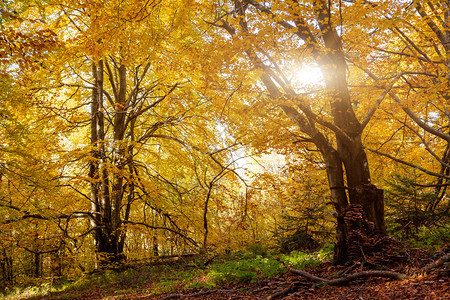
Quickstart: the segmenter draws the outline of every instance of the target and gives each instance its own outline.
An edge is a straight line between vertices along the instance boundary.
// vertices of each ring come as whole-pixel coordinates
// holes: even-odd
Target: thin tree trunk
[[[99,104],[97,82],[98,72],[96,64],[92,63],[92,71],[95,87],[92,91],[91,108],[90,132],[91,138],[91,148],[92,146],[91,155],[92,157],[89,163],[90,164],[89,169],[90,189],[91,197],[91,211],[93,216],[90,220],[91,225],[94,229],[94,241],[97,246],[101,239],[101,207],[99,201],[99,192],[100,182],[99,169],[100,153],[99,149],[100,145],[99,141],[98,132]]]
[[[3,248],[1,253],[0,254],[0,263],[1,269],[2,281],[0,281],[0,287],[3,285],[8,285],[12,283],[13,281],[13,265],[12,267],[13,262],[12,257],[8,252],[6,248]]]
[[[202,249],[202,253],[207,253],[207,242],[209,230],[208,229],[208,220],[207,216],[208,210],[208,206],[211,194],[212,186],[211,184],[208,188],[208,192],[204,203],[203,216],[203,222],[204,232]]]

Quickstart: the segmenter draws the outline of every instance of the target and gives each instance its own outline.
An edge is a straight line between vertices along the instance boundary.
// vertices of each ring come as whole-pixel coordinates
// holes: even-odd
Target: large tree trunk
[[[103,77],[104,69],[102,59],[97,64],[93,64],[92,69],[95,86],[92,91],[91,114],[91,144],[93,148],[91,152],[92,158],[90,164],[89,174],[91,182],[91,208],[92,214],[91,225],[93,228],[94,241],[96,248],[100,267],[110,267],[115,263],[121,262],[124,258],[123,249],[124,243],[120,241],[122,236],[120,213],[123,194],[123,177],[118,173],[123,169],[125,160],[121,159],[123,155],[121,139],[123,138],[123,121],[116,123],[114,127],[115,132],[114,137],[114,146],[118,147],[114,152],[113,162],[120,171],[115,170],[112,175],[113,182],[111,186],[109,170],[113,168],[108,168],[107,164],[111,163],[106,152],[106,138],[104,122],[103,85]],[[125,68],[122,69],[120,80],[123,82]],[[121,99],[125,98],[123,89],[120,90]],[[119,109],[123,109],[123,104]],[[120,134],[115,133],[120,130]]]
[[[353,110],[347,80],[347,66],[343,51],[343,47],[341,39],[332,25],[329,5],[324,1],[315,1],[316,13],[325,47],[325,54],[318,55],[317,61],[323,72],[326,86],[331,95],[331,113],[334,119],[334,124],[343,132],[336,132],[337,154],[344,167],[340,169],[330,169],[326,160],[328,173],[336,172],[335,176],[342,176],[345,171],[348,191],[348,203],[350,207],[361,204],[368,221],[374,223],[373,229],[378,232],[384,234],[385,232],[383,192],[371,184],[371,179],[368,160],[361,141],[362,127]],[[337,243],[335,249],[335,262],[342,263],[348,259],[349,231],[356,229],[348,227],[348,223],[343,218],[347,217],[344,211],[348,211],[349,206],[343,206],[344,202],[332,195],[337,206]],[[324,158],[329,154],[325,151],[321,151]],[[335,188],[330,181],[330,189]],[[346,240],[345,246],[342,240]]]
[[[165,94],[155,100],[155,96],[150,93],[151,88],[143,94],[140,87],[151,67],[150,61],[144,67],[138,66],[133,69],[132,76],[126,77],[130,69],[121,63],[121,59],[109,57],[92,64],[92,76],[94,80],[92,91],[91,116],[91,157],[89,169],[92,231],[101,267],[110,267],[125,259],[124,251],[126,238],[126,228],[123,223],[128,222],[132,211],[131,205],[135,199],[135,181],[131,178],[137,175],[137,167],[134,163],[133,147],[138,143],[144,143],[153,136],[158,129],[171,123],[170,118],[158,121],[151,126],[147,126],[141,135],[135,139],[135,131],[136,121],[139,116],[145,117],[146,112],[152,109],[156,106],[175,90],[177,83]]]

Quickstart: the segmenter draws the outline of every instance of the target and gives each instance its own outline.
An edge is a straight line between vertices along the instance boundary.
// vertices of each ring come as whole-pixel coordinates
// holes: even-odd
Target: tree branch
[[[450,176],[443,174],[438,173],[430,171],[418,166],[413,164],[394,157],[390,155],[373,149],[367,148],[366,149],[372,152],[389,158],[399,163],[412,167],[421,171],[429,175],[436,177],[448,179],[450,180]]]
[[[405,113],[424,130],[436,136],[440,137],[450,143],[450,135],[444,133],[432,127],[426,123],[419,117],[407,107],[403,104],[401,100],[394,92],[390,91],[389,94],[400,106]]]
[[[404,74],[397,74],[391,81],[381,94],[370,111],[369,111],[364,119],[361,124],[362,131],[365,128],[373,116],[377,109],[381,104],[385,97],[391,90],[393,86],[393,84]]]
[[[427,24],[430,28],[436,35],[441,43],[444,45],[446,41],[446,39],[444,35],[437,25],[434,23],[422,7],[420,3],[421,2],[415,2],[415,7],[417,11],[426,22]]]
[[[166,230],[170,232],[174,233],[180,236],[191,243],[193,245],[197,248],[198,244],[196,241],[180,232],[175,230],[171,228],[159,226],[153,226],[146,223],[141,222],[137,222],[126,220],[125,220],[121,223],[127,224],[144,226],[150,229],[161,230]]]

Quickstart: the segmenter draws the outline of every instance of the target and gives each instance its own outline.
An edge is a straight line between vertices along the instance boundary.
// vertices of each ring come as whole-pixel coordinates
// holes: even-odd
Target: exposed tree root
[[[343,274],[343,276],[333,279],[327,279],[321,278],[310,273],[304,271],[290,268],[290,272],[301,276],[317,284],[340,285],[360,278],[373,277],[384,277],[391,278],[397,280],[408,278],[408,276],[404,274],[399,273],[390,271],[363,271],[347,275]],[[275,299],[283,297],[297,290],[299,285],[297,282],[293,282],[289,287],[268,297],[268,299]]]
[[[383,277],[390,278],[396,280],[400,280],[410,278],[408,275],[396,272],[390,271],[380,271],[376,270],[372,271],[362,271],[347,275],[347,273],[355,268],[359,264],[357,263],[342,272],[340,277],[332,279],[327,279],[321,278],[310,273],[304,271],[290,268],[290,272],[301,276],[316,284],[341,285],[357,279],[371,277]],[[424,267],[419,270],[416,274],[426,273],[430,271],[435,268],[439,267],[448,262],[450,262],[450,253],[442,256],[438,259],[428,264]],[[298,282],[293,282],[289,287],[279,292],[272,295],[269,299],[274,299],[279,298],[296,291],[299,284],[295,284]]]
[[[442,265],[447,262],[450,262],[450,253],[447,254],[442,256],[439,259],[428,264],[419,271],[422,273],[426,273],[430,271],[434,268],[440,267]]]
[[[346,275],[344,272],[343,276],[333,279],[324,279],[316,276],[304,271],[295,269],[289,269],[292,273],[300,275],[309,280],[316,283],[322,283],[332,285],[338,285],[346,283],[360,278],[373,277],[383,277],[390,278],[396,280],[400,280],[405,279],[410,277],[408,275],[396,272],[390,271],[380,271],[376,270],[370,271],[362,271]],[[426,273],[430,271],[434,268],[440,267],[445,263],[450,261],[450,253],[442,256],[438,259],[428,264],[424,267],[419,270],[418,274],[422,273]]]
[[[397,280],[408,278],[409,276],[401,273],[389,271],[363,271],[343,276],[338,278],[332,279],[324,279],[316,276],[304,271],[294,269],[290,269],[292,273],[300,275],[310,280],[317,283],[322,283],[332,285],[338,285],[346,283],[360,278],[373,277],[385,277]]]
[[[217,289],[219,290],[209,290],[193,294],[186,295],[180,294],[174,294],[161,298],[157,299],[160,300],[179,299],[194,297],[197,297],[211,294],[216,293],[233,293],[237,291],[233,290],[223,290]]]
[[[289,287],[272,295],[266,298],[269,299],[275,299],[283,297],[291,293],[296,291],[302,286],[311,286],[311,284],[299,281],[293,281],[289,286]]]

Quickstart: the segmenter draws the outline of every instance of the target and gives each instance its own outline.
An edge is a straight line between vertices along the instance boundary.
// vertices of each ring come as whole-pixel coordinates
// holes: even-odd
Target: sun
[[[323,86],[324,82],[324,78],[321,69],[317,65],[313,64],[304,64],[297,66],[292,70],[291,74],[291,84],[297,92],[304,92],[311,91],[311,89],[316,89]]]

